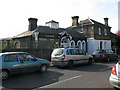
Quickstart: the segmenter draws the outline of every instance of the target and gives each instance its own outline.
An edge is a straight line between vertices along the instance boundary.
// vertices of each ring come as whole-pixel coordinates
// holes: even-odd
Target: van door
[[[83,62],[84,60],[84,62],[88,61],[88,57],[84,51],[79,50],[80,55],[79,56],[79,60]]]

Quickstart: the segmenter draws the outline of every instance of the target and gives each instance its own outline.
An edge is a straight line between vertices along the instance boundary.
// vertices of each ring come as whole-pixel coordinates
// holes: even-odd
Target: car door
[[[17,73],[21,72],[21,67],[20,69],[21,65],[21,64],[18,59],[17,54],[7,54],[6,56],[5,54],[3,66],[1,66],[5,69],[11,70],[9,71],[12,73]]]
[[[22,72],[33,71],[34,71],[39,68],[40,65],[38,65],[37,59],[36,59],[31,55],[27,53],[21,53],[23,54],[18,54],[21,64],[21,66]]]

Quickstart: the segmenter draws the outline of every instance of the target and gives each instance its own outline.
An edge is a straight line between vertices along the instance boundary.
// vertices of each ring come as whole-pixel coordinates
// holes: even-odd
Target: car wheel
[[[4,70],[2,70],[1,74],[0,72],[0,77],[2,80],[6,80],[9,76],[9,75],[8,71]]]
[[[74,67],[73,66],[73,61],[68,61],[67,67],[70,68]]]
[[[47,70],[47,65],[42,65],[40,68],[40,72],[46,72]]]
[[[90,66],[92,63],[92,58],[89,58],[88,63]]]

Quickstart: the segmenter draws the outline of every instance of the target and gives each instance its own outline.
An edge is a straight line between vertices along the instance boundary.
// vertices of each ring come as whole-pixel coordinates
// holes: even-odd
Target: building
[[[111,44],[110,31],[111,27],[109,26],[108,25],[108,18],[104,18],[104,22],[106,23],[103,24],[89,18],[85,20],[83,20],[79,22],[78,23],[79,16],[76,16],[72,17],[72,26],[68,27],[72,29],[73,29],[73,28],[80,33],[84,34],[85,36],[86,38],[87,36],[87,46],[88,50],[87,50],[89,54],[92,54],[95,50],[100,49],[111,49]]]
[[[57,22],[53,20],[45,23],[45,26],[37,25],[38,18],[29,18],[28,21],[29,21],[28,30],[20,34],[13,37],[12,40],[12,48],[17,49],[28,49],[32,50],[35,49],[36,51],[34,52],[38,52],[38,49],[43,49],[43,51],[42,52],[49,49],[50,50],[49,54],[51,54],[51,50],[55,49],[53,48],[64,47],[70,47],[74,48],[77,47],[83,50],[89,52],[87,53],[92,54],[95,50],[100,49],[109,49],[113,48],[117,53],[118,49],[119,51],[120,45],[118,44],[120,40],[120,37],[110,32],[111,28],[108,24],[108,18],[104,18],[104,24],[101,23],[89,18],[84,20],[78,21],[79,17],[80,16],[73,16],[72,19],[72,23],[70,27],[64,28],[60,28],[59,26],[59,22]],[[46,55],[46,52],[45,53]],[[50,55],[49,56],[50,58]]]
[[[80,33],[76,30],[75,30],[72,28],[59,28],[59,23],[55,21],[51,20],[53,21],[46,22],[46,26],[37,26],[37,19],[35,18],[30,18],[28,19],[29,23],[29,27],[28,31],[24,32],[23,33],[18,35],[13,38],[14,44],[14,48],[42,48],[42,49],[44,48],[51,49],[59,47],[75,47],[77,46],[86,51],[87,49],[87,42],[86,44],[87,39],[84,34]]]

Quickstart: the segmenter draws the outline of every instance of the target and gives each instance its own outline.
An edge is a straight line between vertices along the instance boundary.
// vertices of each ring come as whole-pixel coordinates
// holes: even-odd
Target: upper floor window
[[[104,35],[107,35],[107,31],[108,30],[104,29]]]
[[[98,28],[99,32],[99,35],[103,35],[102,34],[101,28]]]

